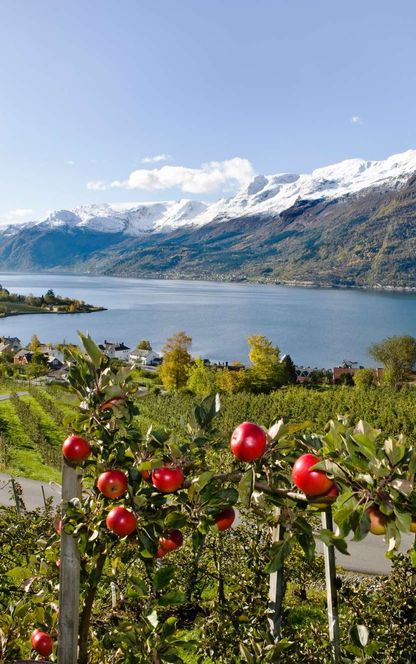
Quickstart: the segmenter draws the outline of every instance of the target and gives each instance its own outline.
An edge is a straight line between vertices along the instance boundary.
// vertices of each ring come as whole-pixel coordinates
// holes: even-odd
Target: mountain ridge
[[[416,288],[416,151],[411,150],[383,161],[349,160],[318,169],[306,176],[293,174],[259,175],[233,198],[209,203],[186,200],[111,206],[107,204],[80,206],[71,211],[56,211],[43,221],[33,222],[0,231],[0,269],[74,270],[126,276],[170,278],[247,279],[280,283],[296,283],[320,286]]]

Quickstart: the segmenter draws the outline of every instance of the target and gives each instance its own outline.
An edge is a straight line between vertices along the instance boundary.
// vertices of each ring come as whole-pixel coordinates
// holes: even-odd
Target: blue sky
[[[416,146],[415,121],[416,2],[412,0],[336,0],[97,0],[61,2],[54,0],[5,0],[0,6],[0,223],[40,217],[53,208],[70,208],[86,202],[118,202],[190,197],[212,199],[232,193],[255,173],[302,172],[350,157],[380,159]]]

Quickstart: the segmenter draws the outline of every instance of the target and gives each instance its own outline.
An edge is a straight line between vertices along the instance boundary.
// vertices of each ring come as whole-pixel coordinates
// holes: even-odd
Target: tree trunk
[[[92,610],[94,601],[98,587],[99,582],[101,578],[104,565],[106,558],[106,554],[101,554],[97,561],[96,567],[94,571],[94,578],[86,594],[82,611],[81,613],[79,631],[79,645],[78,664],[88,664],[88,636]]]

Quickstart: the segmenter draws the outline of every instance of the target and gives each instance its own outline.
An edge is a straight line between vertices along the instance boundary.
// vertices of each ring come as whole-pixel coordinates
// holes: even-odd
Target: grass
[[[32,442],[26,433],[22,424],[14,411],[12,404],[8,401],[0,402],[0,415],[7,423],[7,430],[9,442],[9,450],[10,458],[8,466],[2,471],[9,474],[44,481],[60,481],[60,471],[44,464],[38,450],[34,448]]]
[[[55,481],[60,482],[61,474],[58,469],[45,464],[38,449],[25,431],[24,423],[21,422],[9,400],[0,401],[0,415],[6,426],[9,460],[3,472],[14,475],[42,481]],[[58,449],[65,435],[64,429],[60,427],[49,413],[45,411],[32,395],[20,397],[30,408],[33,413],[39,420],[43,431],[48,441]],[[65,415],[71,413],[73,397],[67,390],[59,388],[45,388],[44,392]],[[0,384],[0,394],[8,394],[13,392],[26,391],[21,383],[16,381],[5,381]]]
[[[6,317],[11,315],[46,313],[51,313],[46,310],[39,307],[29,305],[24,303],[16,302],[12,302],[2,301],[0,304],[0,316]]]

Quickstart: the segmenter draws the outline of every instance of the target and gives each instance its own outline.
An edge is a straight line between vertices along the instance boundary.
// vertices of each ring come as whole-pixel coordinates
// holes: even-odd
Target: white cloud
[[[34,212],[32,209],[26,208],[16,208],[18,209],[11,210],[6,213],[0,223],[4,225],[12,224],[17,223],[21,223],[33,220],[33,216]]]
[[[168,154],[163,153],[153,156],[147,156],[142,159],[142,163],[157,163],[165,161],[168,161],[172,159],[172,156]]]
[[[76,163],[72,160],[67,160],[66,163],[67,165],[74,166],[75,164]]]
[[[221,161],[214,161],[203,164],[198,168],[188,168],[181,166],[165,166],[153,169],[139,169],[132,172],[126,181],[112,181],[111,187],[129,189],[160,190],[178,187],[184,192],[191,193],[207,193],[237,185],[243,186],[249,183],[255,174],[254,168],[249,160],[237,157],[229,160]]]
[[[350,122],[353,124],[362,124],[362,120],[360,116],[356,115],[354,115],[353,117],[352,115]]]
[[[104,182],[100,180],[95,180],[97,181],[91,181],[87,183],[87,189],[94,191],[104,191],[108,189],[108,187],[105,182]]]

